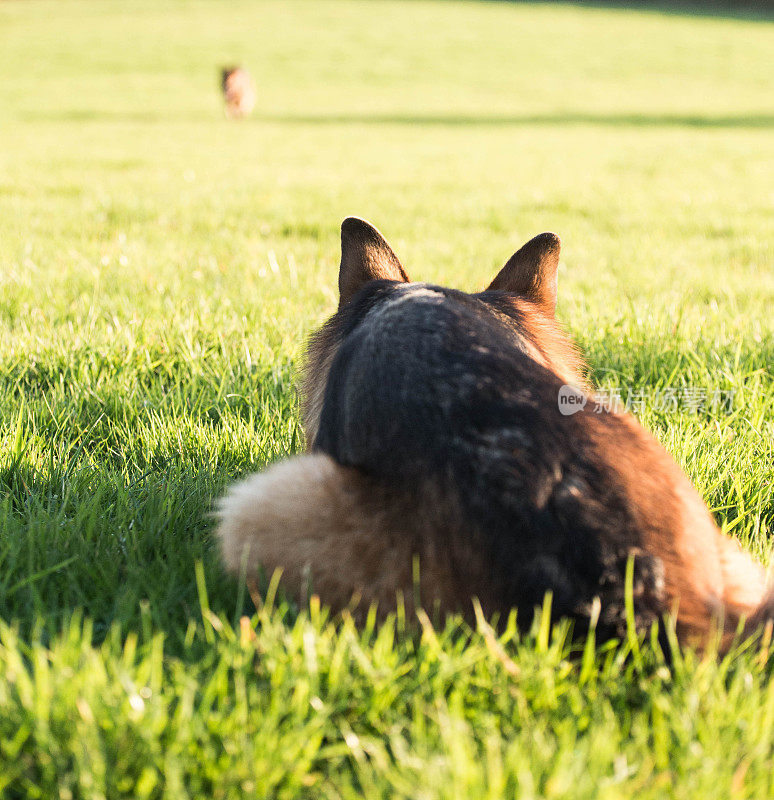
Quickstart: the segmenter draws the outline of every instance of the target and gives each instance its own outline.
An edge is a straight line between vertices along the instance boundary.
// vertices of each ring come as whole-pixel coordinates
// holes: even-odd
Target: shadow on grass
[[[708,128],[769,128],[774,126],[774,114],[726,115],[717,116],[694,114],[646,114],[634,113],[612,114],[577,112],[558,112],[539,114],[398,114],[391,113],[324,115],[259,115],[255,120],[267,122],[313,124],[376,124],[393,125],[495,127],[589,125],[609,127],[685,127]]]
[[[622,0],[540,0],[487,0],[491,2],[504,2],[523,5],[556,5],[571,6],[583,8],[614,9],[625,11],[641,11],[669,15],[711,17],[760,21],[774,21],[774,12],[770,0],[710,0],[681,2],[677,0],[673,2],[662,0],[643,0],[639,2]]]
[[[242,124],[265,123],[315,125],[389,125],[459,127],[563,126],[584,125],[606,127],[675,127],[721,129],[766,129],[774,127],[774,113],[761,113],[726,115],[688,114],[616,113],[610,114],[573,111],[532,114],[444,113],[377,112],[369,113],[297,114],[292,113],[270,114],[257,114]],[[211,116],[194,114],[183,115],[151,110],[142,112],[103,111],[96,109],[73,109],[69,110],[24,112],[20,116],[22,120],[38,122],[114,122],[147,124],[181,122],[213,121]]]
[[[0,619],[14,623],[26,638],[36,629],[45,637],[54,636],[75,612],[92,619],[94,643],[99,644],[114,627],[122,637],[131,631],[163,631],[169,652],[182,652],[182,641],[190,621],[201,622],[201,600],[195,577],[198,562],[202,564],[210,610],[235,622],[243,614],[255,613],[250,599],[224,571],[212,535],[213,498],[219,496],[230,477],[227,472],[188,465],[163,467],[126,484],[110,470],[87,467],[65,473],[54,467],[54,474],[44,474],[25,462],[6,464],[0,470]]]

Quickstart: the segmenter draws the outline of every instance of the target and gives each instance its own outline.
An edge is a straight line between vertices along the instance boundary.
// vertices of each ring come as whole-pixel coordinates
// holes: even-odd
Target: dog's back
[[[514,301],[498,292],[470,296],[453,290],[419,284],[376,282],[368,284],[339,314],[341,344],[330,368],[314,449],[326,453],[338,463],[359,470],[389,490],[395,518],[391,524],[413,538],[418,553],[431,541],[435,560],[441,558],[463,601],[476,593],[487,611],[506,613],[514,606],[525,620],[551,590],[555,614],[587,619],[595,596],[602,600],[603,622],[616,632],[625,624],[623,579],[627,559],[634,554],[636,607],[642,625],[667,610],[662,565],[645,551],[646,525],[674,525],[672,521],[638,519],[621,472],[620,457],[647,462],[647,456],[626,446],[632,434],[620,417],[603,418],[589,409],[567,417],[559,412],[558,399],[564,379],[535,359],[540,344],[533,331],[540,312],[530,301]],[[561,346],[561,333],[541,318],[541,335],[553,335]],[[657,494],[672,492],[669,476]],[[615,466],[606,456],[615,442]],[[623,464],[634,471],[648,464]],[[570,364],[575,354],[565,345]],[[584,378],[568,371],[578,384]]]

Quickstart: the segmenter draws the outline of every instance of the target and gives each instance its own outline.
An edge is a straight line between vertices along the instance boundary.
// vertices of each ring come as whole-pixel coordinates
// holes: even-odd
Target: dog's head
[[[480,305],[481,314],[495,314],[509,332],[519,337],[520,344],[538,364],[553,371],[566,383],[585,387],[585,366],[577,352],[555,321],[560,243],[559,237],[552,233],[541,233],[513,254],[484,291],[471,295]],[[317,432],[329,370],[343,337],[343,329],[357,304],[352,302],[374,281],[409,283],[410,279],[391,247],[377,229],[365,220],[349,216],[341,225],[341,261],[339,275],[339,306],[337,312],[310,340],[303,383],[305,429],[309,446],[313,444]]]

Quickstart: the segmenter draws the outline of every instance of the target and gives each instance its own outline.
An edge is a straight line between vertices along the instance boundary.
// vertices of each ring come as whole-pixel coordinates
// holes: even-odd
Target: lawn
[[[335,309],[339,223],[349,213],[367,217],[384,231],[413,277],[471,289],[484,286],[515,248],[543,229],[559,232],[564,242],[558,315],[586,353],[597,385],[633,398],[636,413],[683,465],[722,524],[767,563],[774,543],[774,112],[774,23],[752,16],[497,2],[8,1],[0,5],[0,796],[10,798],[625,798],[774,797],[774,656],[747,648],[721,661],[687,652],[666,657],[650,640],[570,642],[566,626],[539,623],[529,632],[403,617],[360,629],[318,607],[291,608],[271,586],[260,596],[223,574],[212,537],[212,504],[230,481],[303,447],[295,382],[305,335]],[[232,61],[247,64],[258,84],[258,108],[249,120],[223,118],[217,70]]]

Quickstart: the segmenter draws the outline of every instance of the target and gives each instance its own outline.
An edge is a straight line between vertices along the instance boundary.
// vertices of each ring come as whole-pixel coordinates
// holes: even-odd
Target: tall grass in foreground
[[[211,612],[203,599],[200,618],[187,625],[183,646],[173,658],[166,653],[164,634],[155,631],[147,611],[138,631],[125,637],[113,629],[101,649],[92,647],[92,627],[75,614],[52,646],[21,638],[6,624],[0,625],[0,738],[0,784],[8,797],[392,797],[500,798],[505,797],[769,797],[774,789],[771,757],[774,722],[774,689],[765,652],[736,652],[720,662],[711,654],[700,660],[691,651],[665,661],[656,642],[570,646],[565,624],[552,629],[539,616],[530,634],[518,635],[512,618],[499,638],[482,619],[476,632],[456,621],[436,630],[428,618],[408,626],[400,614],[377,628],[372,620],[359,630],[349,619],[334,625],[313,599],[309,611],[289,617],[285,605],[274,606],[271,597],[252,620],[244,616],[237,625]]]

